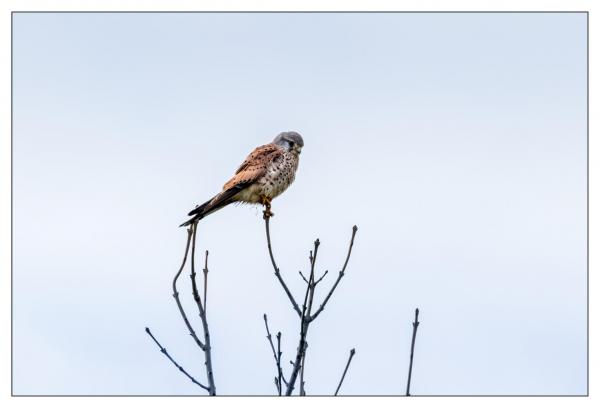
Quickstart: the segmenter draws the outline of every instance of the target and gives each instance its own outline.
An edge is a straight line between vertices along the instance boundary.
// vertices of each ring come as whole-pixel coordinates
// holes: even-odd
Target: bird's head
[[[301,153],[302,148],[304,144],[303,140],[300,134],[293,131],[289,131],[280,133],[273,141],[273,143],[284,148],[287,151],[289,151],[298,155]]]

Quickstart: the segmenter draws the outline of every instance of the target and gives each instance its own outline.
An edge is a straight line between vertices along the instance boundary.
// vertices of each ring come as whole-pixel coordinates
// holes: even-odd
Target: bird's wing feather
[[[238,193],[242,190],[248,186],[244,184],[240,183],[228,189],[223,191],[215,196],[205,207],[202,211],[203,215],[207,215],[217,210],[230,203],[232,198]]]
[[[188,226],[189,225],[197,220],[199,220],[210,214],[231,203],[234,196],[248,186],[245,184],[241,183],[221,192],[206,202],[190,211],[187,215],[193,217],[179,226]]]
[[[192,216],[198,214],[206,215],[209,213],[214,211],[219,208],[229,200],[246,187],[246,185],[242,184],[238,184],[238,185],[223,191],[201,205],[196,207],[188,213],[188,216]]]
[[[233,187],[239,185],[248,185],[265,175],[270,164],[274,161],[280,159],[283,155],[283,150],[275,144],[267,144],[256,148],[244,161],[237,170],[235,176],[230,179],[223,187],[224,191],[228,190]]]

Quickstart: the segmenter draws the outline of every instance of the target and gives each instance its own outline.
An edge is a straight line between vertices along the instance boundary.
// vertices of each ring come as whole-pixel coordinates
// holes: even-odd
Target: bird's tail
[[[181,224],[180,227],[188,226],[202,219],[208,215],[222,208],[235,201],[235,195],[240,192],[243,187],[239,185],[222,192],[212,198],[201,205],[196,207],[187,214],[192,217],[192,218]]]
[[[199,206],[198,206],[188,213],[188,216],[192,216],[193,217],[180,225],[180,227],[185,227],[191,225],[191,224],[200,220],[206,216],[205,210],[206,208],[214,198],[210,200],[209,200],[203,204]]]

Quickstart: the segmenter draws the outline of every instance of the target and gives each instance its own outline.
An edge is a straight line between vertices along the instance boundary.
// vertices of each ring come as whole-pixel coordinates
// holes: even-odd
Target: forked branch
[[[177,367],[189,378],[204,389],[211,395],[216,395],[216,390],[212,368],[210,335],[206,315],[206,304],[207,282],[208,268],[207,264],[208,250],[206,254],[204,272],[204,305],[202,302],[199,295],[196,283],[195,262],[195,252],[196,234],[197,222],[191,224],[187,231],[187,238],[184,256],[181,265],[173,279],[172,285],[173,295],[183,320],[193,339],[205,355],[205,364],[208,381],[208,386],[203,385],[194,379],[180,366],[174,361],[166,351],[154,337],[148,328],[145,329],[149,336],[159,345],[160,351],[168,357],[173,363]],[[204,341],[199,339],[188,318],[179,298],[179,293],[177,289],[177,283],[185,265],[190,251],[190,242],[191,244],[191,269],[192,293],[199,310],[199,313],[202,323],[204,335]]]
[[[268,324],[267,315],[263,313],[263,317],[267,334],[267,338],[270,344],[277,370],[277,377],[275,377],[275,384],[279,395],[282,396],[282,380],[287,383],[283,377],[283,374],[281,366],[281,354],[282,356],[281,347],[281,332],[277,332],[277,351],[276,351],[269,328]]]
[[[291,361],[292,369],[289,379],[286,383],[287,386],[285,395],[291,395],[294,389],[299,373],[300,375],[300,395],[305,395],[304,372],[306,360],[306,355],[307,343],[306,338],[310,323],[316,319],[324,309],[344,275],[349,261],[357,229],[356,225],[352,228],[352,234],[346,258],[336,280],[318,309],[313,315],[313,307],[315,291],[317,284],[321,282],[328,272],[326,270],[319,279],[315,279],[315,268],[320,242],[317,238],[314,244],[314,248],[309,257],[310,263],[310,273],[307,278],[302,272],[298,272],[306,284],[306,288],[303,302],[301,308],[295,299],[281,276],[279,268],[275,261],[272,248],[270,230],[270,219],[271,215],[268,206],[264,213],[265,226],[269,255],[277,278],[284,290],[293,307],[300,319],[300,337],[296,353],[295,359]],[[274,346],[268,332],[268,336],[274,356],[275,356]],[[278,385],[278,392],[281,392],[281,385]],[[343,376],[345,376],[348,367],[347,366]],[[351,353],[354,354],[354,348]],[[341,385],[341,381],[338,389]]]
[[[314,297],[314,291],[315,287],[314,282],[314,268],[320,242],[318,239],[314,242],[314,252],[311,250],[309,258],[311,267],[302,308],[302,313],[300,317],[300,338],[296,356],[293,366],[286,392],[287,396],[291,395],[294,389],[295,383],[300,370],[304,365],[304,358],[307,346],[306,337],[310,322],[308,320],[311,310]],[[303,387],[301,383],[301,390],[300,394],[302,395]]]
[[[203,342],[199,339],[189,321],[179,298],[179,293],[177,289],[177,282],[186,263],[190,247],[190,244],[192,236],[195,232],[195,223],[187,229],[187,239],[185,251],[182,263],[172,282],[173,296],[176,302],[181,315],[184,322],[196,344],[204,351],[205,346]]]
[[[357,230],[357,226],[355,225],[352,230],[352,234],[347,254],[345,261],[342,268],[339,273],[337,278],[334,284],[323,302],[315,313],[309,317],[309,322],[311,322],[317,318],[319,314],[323,311],[327,303],[341,280],[345,274],[345,271],[349,261],[354,242],[355,237]],[[326,272],[321,279],[325,276]]]
[[[191,277],[193,297],[198,309],[203,328],[204,336],[204,345],[203,349],[205,356],[205,366],[207,374],[209,391],[209,395],[216,395],[216,389],[213,372],[212,364],[211,347],[210,334],[205,309],[199,295],[196,282],[195,261],[195,248],[197,223],[192,224],[193,233],[191,263]],[[206,280],[208,271],[207,261],[208,257],[208,251],[205,252],[205,263],[204,274]],[[206,282],[205,284],[205,292],[206,290]]]

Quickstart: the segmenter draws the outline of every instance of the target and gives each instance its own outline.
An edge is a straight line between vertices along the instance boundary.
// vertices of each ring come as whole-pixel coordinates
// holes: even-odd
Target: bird
[[[212,213],[234,202],[265,205],[264,217],[267,218],[274,215],[271,211],[271,200],[283,193],[294,181],[299,162],[299,158],[304,144],[303,138],[298,132],[292,131],[280,132],[271,143],[260,146],[253,150],[239,167],[232,178],[225,183],[221,192],[202,204],[197,206],[187,214],[191,218],[180,225],[180,227],[187,226],[197,222]]]

